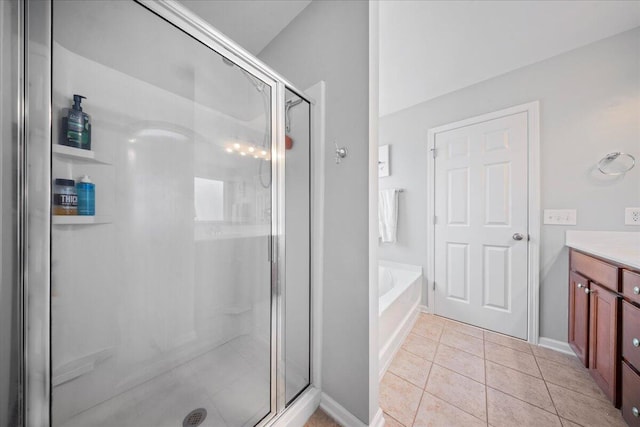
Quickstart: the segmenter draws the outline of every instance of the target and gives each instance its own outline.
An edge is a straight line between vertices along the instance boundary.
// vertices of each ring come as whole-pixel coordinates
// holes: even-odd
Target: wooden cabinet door
[[[586,368],[588,365],[588,350],[589,328],[589,296],[585,291],[588,287],[588,280],[582,276],[574,272],[570,272],[569,289],[569,329],[568,334],[570,346]]]
[[[615,406],[619,407],[617,388],[618,353],[619,300],[616,294],[594,283],[590,283],[590,299],[589,367],[591,375]]]
[[[621,409],[623,417],[629,426],[630,427],[640,427],[640,376],[629,367],[626,362],[622,362],[622,404]]]

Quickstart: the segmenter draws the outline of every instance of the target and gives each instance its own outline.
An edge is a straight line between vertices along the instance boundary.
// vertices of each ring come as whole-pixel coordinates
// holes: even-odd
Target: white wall
[[[368,272],[368,101],[368,3],[364,1],[335,2],[331,1],[314,1],[261,52],[260,59],[293,82],[296,86],[306,88],[323,79],[327,87],[326,120],[325,244],[322,371],[322,390],[367,425],[369,421],[369,295]],[[348,147],[349,155],[339,166],[334,163],[334,143]]]
[[[565,229],[606,230],[638,230],[624,224],[624,207],[640,206],[640,167],[636,167],[623,178],[615,179],[605,177],[595,170],[596,162],[607,153],[614,151],[630,152],[640,159],[640,27],[632,30],[483,82],[381,118],[379,145],[391,144],[391,177],[380,179],[380,188],[400,187],[406,190],[400,196],[398,241],[395,245],[380,244],[379,258],[425,266],[429,252],[426,241],[427,213],[427,129],[437,126],[539,99],[541,111],[541,208],[574,208],[578,210],[578,223],[576,227],[542,226],[540,268],[540,335],[562,341],[567,340],[567,287],[568,253],[564,245]]]

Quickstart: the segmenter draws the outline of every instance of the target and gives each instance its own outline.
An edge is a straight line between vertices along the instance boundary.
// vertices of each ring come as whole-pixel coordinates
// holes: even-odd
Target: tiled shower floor
[[[582,426],[607,427],[627,426],[619,412],[606,398],[577,358],[484,330],[428,314],[420,314],[416,324],[396,355],[380,385],[380,405],[384,412],[387,427],[441,426],[446,427],[498,426],[513,427]]]

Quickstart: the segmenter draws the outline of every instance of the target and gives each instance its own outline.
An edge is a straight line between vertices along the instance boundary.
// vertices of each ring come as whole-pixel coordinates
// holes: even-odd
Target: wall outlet
[[[631,208],[626,208],[625,211],[625,225],[639,225],[640,227],[640,207],[633,207]]]
[[[577,211],[574,209],[545,209],[543,216],[544,224],[553,225],[577,225]]]

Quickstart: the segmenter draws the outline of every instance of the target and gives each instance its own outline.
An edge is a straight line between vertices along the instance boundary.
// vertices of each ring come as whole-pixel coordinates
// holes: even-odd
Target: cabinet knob
[[[595,293],[595,290],[591,290],[585,287],[584,290],[584,291],[586,294]]]
[[[580,283],[578,283],[577,286],[579,289],[584,288],[584,287],[585,286]]]
[[[640,339],[636,338],[633,338],[632,343],[634,347],[640,347]]]
[[[633,289],[633,293],[636,295],[640,295],[640,287],[636,286]]]
[[[640,410],[636,407],[632,407],[632,414],[636,417],[640,417]]]

